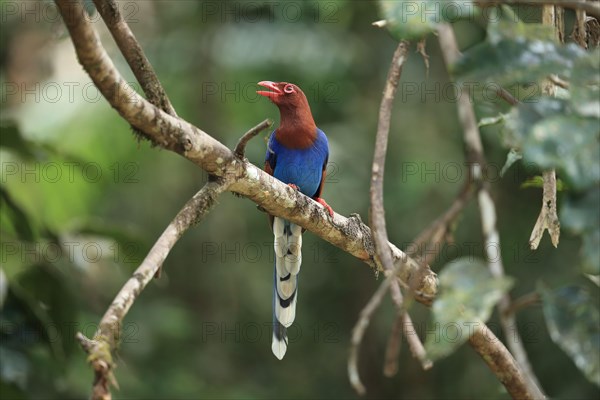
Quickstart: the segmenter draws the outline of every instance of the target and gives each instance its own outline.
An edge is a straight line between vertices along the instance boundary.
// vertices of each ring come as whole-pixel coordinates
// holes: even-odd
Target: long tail
[[[298,292],[298,274],[301,266],[302,228],[281,218],[275,217],[273,224],[275,260],[273,306],[273,327],[272,350],[275,356],[281,360],[286,353],[288,341],[286,330],[294,321]]]

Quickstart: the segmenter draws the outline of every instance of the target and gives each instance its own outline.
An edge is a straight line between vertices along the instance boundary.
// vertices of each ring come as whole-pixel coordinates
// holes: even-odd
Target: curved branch
[[[205,132],[185,121],[167,114],[141,97],[130,88],[115,68],[102,46],[92,25],[84,18],[81,3],[70,0],[56,0],[60,12],[71,35],[79,60],[103,95],[125,120],[149,136],[155,144],[184,156],[213,176],[233,178],[230,190],[250,199],[272,215],[279,216],[299,225],[377,269],[383,269],[375,256],[373,241],[370,229],[357,218],[346,218],[338,214],[331,218],[318,203],[289,187],[250,163],[238,159],[231,150]],[[409,287],[414,288],[414,295],[417,300],[429,305],[437,292],[437,282],[434,274],[427,265],[423,266],[393,245],[389,244],[394,262],[402,259],[403,263],[397,275]]]
[[[239,140],[234,150],[235,155],[242,160],[244,158],[245,150],[247,143],[259,133],[263,130],[270,127],[274,124],[270,119],[266,119],[257,125],[246,132]]]
[[[95,372],[92,399],[110,399],[110,384],[117,385],[112,373],[115,366],[112,357],[112,352],[116,349],[121,332],[122,321],[132,305],[142,291],[161,267],[164,261],[175,244],[188,229],[202,220],[214,206],[218,195],[228,188],[229,182],[221,179],[208,183],[192,198],[185,205],[163,232],[141,264],[119,292],[103,316],[94,337],[90,340],[80,333],[76,336],[84,349],[89,354],[88,358]]]
[[[381,303],[382,300],[390,286],[391,283],[394,277],[389,275],[379,287],[359,315],[359,319],[352,331],[350,351],[348,361],[348,374],[351,385],[359,395],[363,395],[366,393],[366,389],[360,378],[360,375],[358,371],[358,352],[366,329],[369,325],[371,316]]]
[[[397,89],[403,65],[407,57],[409,45],[408,41],[401,41],[398,46],[393,56],[380,106],[379,117],[372,168],[370,195],[371,206],[370,213],[371,226],[377,254],[385,270],[393,267],[391,254],[387,245],[388,239],[385,218],[385,211],[383,201],[383,184],[385,167],[385,163],[393,102]]]

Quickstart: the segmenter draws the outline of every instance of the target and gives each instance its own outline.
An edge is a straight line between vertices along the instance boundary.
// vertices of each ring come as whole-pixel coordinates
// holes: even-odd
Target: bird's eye
[[[284,88],[284,92],[289,94],[294,92],[294,88],[293,85],[286,85]]]

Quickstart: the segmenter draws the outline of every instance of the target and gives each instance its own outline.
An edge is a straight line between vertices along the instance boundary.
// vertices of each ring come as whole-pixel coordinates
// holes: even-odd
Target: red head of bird
[[[284,82],[261,81],[257,84],[271,90],[267,91],[261,90],[256,92],[258,94],[267,97],[279,108],[280,114],[280,125],[276,132],[276,136],[279,141],[288,147],[297,148],[305,148],[310,146],[316,138],[317,132],[317,128],[313,118],[307,98],[301,89],[295,84]]]

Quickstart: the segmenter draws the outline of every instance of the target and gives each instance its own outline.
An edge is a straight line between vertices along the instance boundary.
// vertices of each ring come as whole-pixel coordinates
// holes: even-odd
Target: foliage
[[[429,335],[425,344],[429,356],[434,359],[446,356],[455,351],[457,347],[467,341],[470,335],[490,318],[495,305],[500,299],[512,286],[511,278],[494,279],[486,264],[483,260],[464,257],[454,260],[445,266],[440,275],[440,294],[436,299],[433,306],[433,335]]]
[[[597,356],[600,351],[600,313],[596,304],[586,289],[580,286],[565,286],[552,291],[542,285],[540,289],[544,302],[543,311],[550,334],[554,342],[564,350],[573,360],[579,369],[587,376],[589,380],[600,386],[600,360]]]
[[[551,289],[541,288],[548,331],[540,329],[526,346],[542,385],[553,398],[593,398],[600,392],[576,368],[596,383],[597,365],[593,363],[597,313],[589,304],[597,299],[598,289],[553,289],[576,281],[582,273],[598,276],[600,269],[598,118],[599,60],[597,52],[557,43],[542,25],[505,19],[484,25],[477,7],[463,1],[459,9],[435,8],[440,2],[381,1],[379,11],[369,2],[336,2],[245,5],[241,2],[128,2],[122,12],[140,39],[179,114],[231,147],[248,127],[277,114],[272,105],[254,95],[255,83],[263,79],[292,81],[304,88],[319,126],[329,135],[331,154],[324,194],[337,212],[367,214],[371,150],[382,84],[396,40],[369,25],[383,17],[393,38],[423,39],[443,21],[456,22],[457,37],[471,42],[452,72],[459,82],[504,85],[519,98],[522,87],[541,86],[548,74],[555,74],[571,86],[555,99],[532,97],[515,107],[477,103],[489,161],[504,167],[502,179],[490,182],[497,200],[503,258],[516,295],[531,291],[541,275]],[[46,30],[16,12],[2,24],[1,90],[0,275],[0,392],[3,398],[82,398],[88,395],[92,375],[73,335],[76,329],[91,337],[108,303],[176,212],[208,177],[180,157],[136,143],[127,126],[94,92],[57,20],[46,21]],[[168,257],[162,277],[149,285],[124,322],[117,374],[122,396],[146,398],[269,398],[351,397],[344,369],[350,332],[361,307],[379,284],[361,263],[307,234],[295,337],[285,362],[275,362],[270,351],[272,238],[263,214],[247,201],[224,195],[219,206],[200,227],[189,231]],[[464,158],[455,100],[430,95],[435,84],[451,86],[432,35],[427,37],[432,69],[426,79],[421,60],[411,54],[404,70],[393,119],[386,179],[386,214],[391,239],[405,244],[449,205],[463,181],[445,175],[446,167],[459,165]],[[493,280],[478,258],[484,254],[478,220],[468,208],[450,243],[432,264],[445,288],[433,307],[434,323],[485,321],[498,325],[492,307],[511,282]],[[371,398],[498,397],[496,380],[458,343],[436,341],[426,344],[431,355],[440,357],[431,372],[424,373],[406,350],[401,355],[402,373],[390,381],[374,373],[365,377]],[[559,249],[528,252],[527,238],[539,211],[540,189],[520,190],[521,185],[551,166],[566,184],[558,203],[563,232]],[[379,371],[388,325],[396,310],[387,307],[365,339],[364,371]],[[428,310],[413,307],[410,311],[421,337],[432,326]],[[259,140],[249,143],[246,157],[261,165],[266,145]],[[527,310],[519,320],[538,327],[542,313]],[[551,340],[570,340],[563,350],[576,361],[571,365]],[[57,85],[63,92],[55,102],[50,95]],[[115,56],[118,69],[127,75],[128,68]],[[56,179],[48,173],[57,166],[62,175]],[[40,1],[40,13],[53,3]],[[101,38],[110,50],[110,37]],[[90,0],[87,9],[96,20]]]
[[[476,13],[477,9],[471,1],[453,2],[442,2],[429,0],[419,1],[402,0],[398,1],[390,1],[383,0],[379,2],[382,16],[386,19],[386,27],[392,36],[399,40],[406,39],[408,40],[419,39],[430,33],[434,32],[440,23],[451,22],[455,22],[462,19],[471,19]]]

